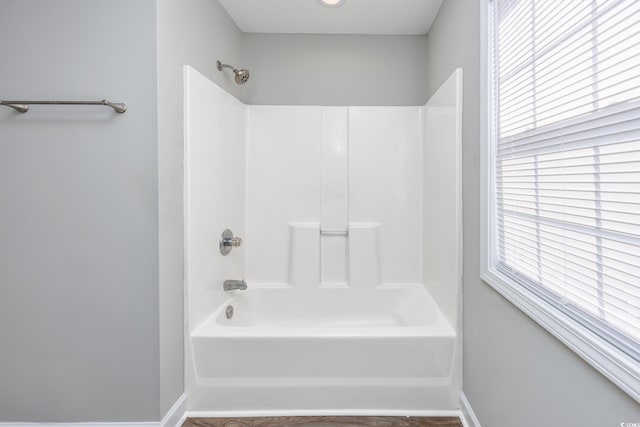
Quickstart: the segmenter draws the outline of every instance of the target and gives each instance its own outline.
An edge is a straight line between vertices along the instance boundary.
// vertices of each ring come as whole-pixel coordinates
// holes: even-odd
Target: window
[[[537,312],[543,324],[640,401],[640,185],[640,0],[490,0],[488,9],[487,82],[488,128],[485,207],[487,213],[485,279],[528,312]]]

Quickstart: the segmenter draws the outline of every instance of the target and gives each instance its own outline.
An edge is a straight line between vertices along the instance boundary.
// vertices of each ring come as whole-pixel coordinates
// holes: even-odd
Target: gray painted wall
[[[183,171],[183,65],[188,64],[242,100],[246,99],[246,87],[234,84],[230,71],[219,72],[215,65],[217,59],[239,66],[244,66],[241,56],[243,36],[218,2],[213,0],[157,0],[158,60],[158,132],[159,190],[160,294],[160,404],[161,416],[167,412],[184,391],[183,298]]]
[[[158,288],[155,0],[99,0],[1,0],[0,5],[0,98],[5,99],[108,99],[127,102],[130,111],[121,116],[104,107],[35,107],[23,116],[3,106],[0,113],[0,421],[142,421],[158,419]]]
[[[480,167],[480,81],[479,28],[480,4],[477,0],[446,0],[443,5],[427,38],[428,94],[432,94],[453,70],[460,66],[464,68],[463,163],[464,235],[464,391],[482,425],[490,427],[537,427],[547,425],[592,427],[619,426],[621,422],[640,422],[640,406],[623,392],[534,322],[480,280],[480,201],[479,197]]]
[[[251,72],[251,78],[247,85],[246,100],[251,104],[338,105],[423,105],[426,100],[424,49],[426,45],[426,36],[319,35],[259,34],[246,34],[246,66]]]

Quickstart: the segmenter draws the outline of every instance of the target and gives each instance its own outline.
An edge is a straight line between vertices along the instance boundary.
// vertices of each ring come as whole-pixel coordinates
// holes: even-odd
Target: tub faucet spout
[[[245,290],[247,289],[247,285],[245,281],[243,280],[225,280],[223,284],[223,287],[224,291],[239,290]]]

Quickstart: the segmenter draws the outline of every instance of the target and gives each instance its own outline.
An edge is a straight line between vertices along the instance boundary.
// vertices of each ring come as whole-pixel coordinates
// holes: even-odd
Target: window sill
[[[508,300],[581,357],[633,398],[640,403],[640,364],[632,358],[626,354],[549,304],[530,291],[499,272],[492,270],[487,270],[480,276],[483,280]]]

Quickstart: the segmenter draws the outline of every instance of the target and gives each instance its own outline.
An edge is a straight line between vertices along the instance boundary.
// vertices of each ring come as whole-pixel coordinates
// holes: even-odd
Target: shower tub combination
[[[461,71],[457,71],[424,107],[247,107],[187,66],[185,70],[186,248],[186,388],[190,415],[255,414],[446,414],[457,409],[461,385],[460,306],[461,253],[459,140]],[[245,240],[225,257],[218,251],[216,239],[222,229],[230,227]],[[372,123],[403,135],[385,148],[370,147],[372,133],[388,141]],[[222,291],[223,280],[247,278],[248,290]],[[376,156],[385,161],[392,175],[380,177]],[[381,185],[388,187],[390,195],[381,195]],[[231,161],[220,165],[222,153]],[[287,163],[295,156],[301,165]],[[301,135],[316,127],[317,134]],[[376,177],[386,182],[376,186]]]

